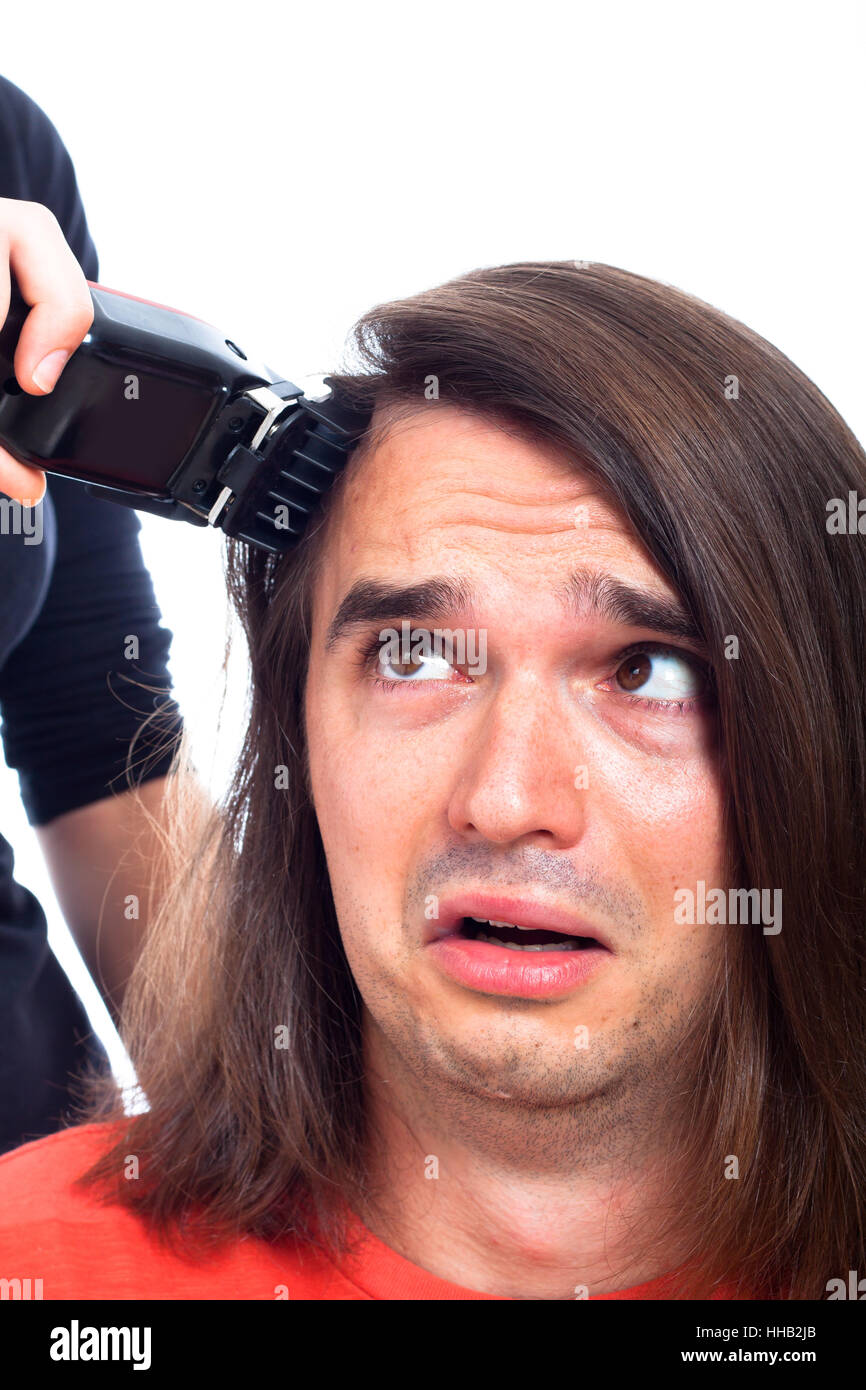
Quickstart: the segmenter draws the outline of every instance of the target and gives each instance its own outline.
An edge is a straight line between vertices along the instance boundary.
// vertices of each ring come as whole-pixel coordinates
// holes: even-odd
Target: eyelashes
[[[649,640],[631,642],[615,655],[610,673],[594,688],[613,694],[630,705],[646,712],[674,714],[687,714],[712,702],[715,694],[712,667],[692,652],[660,641]],[[391,694],[401,687],[419,687],[427,692],[431,686],[456,684],[447,678],[387,679],[373,673],[381,669],[379,656],[383,643],[376,631],[358,646],[355,662],[359,672],[379,690]],[[652,658],[658,658],[662,669],[660,678],[663,693],[654,695],[634,693],[641,685],[625,688],[617,683],[617,677],[630,657],[650,657],[649,663],[632,662],[627,679],[638,682],[646,673],[646,666],[652,667]],[[684,693],[676,690],[677,683],[671,668],[681,664],[697,688]],[[417,670],[423,670],[423,663],[443,658],[422,657]],[[652,684],[654,673],[650,668],[648,684]],[[445,664],[446,669],[455,672],[460,669]]]

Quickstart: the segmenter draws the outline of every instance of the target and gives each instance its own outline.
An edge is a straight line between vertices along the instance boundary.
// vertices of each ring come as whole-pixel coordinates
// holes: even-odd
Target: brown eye
[[[640,698],[648,703],[680,702],[700,697],[707,691],[707,674],[703,668],[683,652],[672,649],[649,646],[626,654],[621,661],[614,678],[618,689],[624,693],[639,692]]]
[[[418,662],[410,661],[409,663],[395,662],[382,662],[380,659],[380,670],[385,670],[389,668],[400,676],[411,676],[421,669],[421,664]]]
[[[615,673],[617,681],[623,689],[630,691],[640,688],[650,677],[652,666],[649,656],[645,653],[637,653],[626,658]]]
[[[409,655],[409,660],[404,662],[390,655],[387,645],[379,651],[376,665],[379,676],[388,684],[423,684],[433,680],[447,680],[454,669],[444,657],[435,653]]]

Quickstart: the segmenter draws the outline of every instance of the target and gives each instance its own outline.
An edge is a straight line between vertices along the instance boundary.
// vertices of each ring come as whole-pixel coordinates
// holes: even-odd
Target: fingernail
[[[42,359],[32,374],[32,379],[39,388],[47,392],[53,389],[70,354],[67,350],[55,350]]]

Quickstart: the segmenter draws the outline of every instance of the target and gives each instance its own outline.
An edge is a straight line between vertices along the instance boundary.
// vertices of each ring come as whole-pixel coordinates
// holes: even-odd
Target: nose
[[[541,680],[537,673],[525,672],[510,678],[479,715],[480,724],[469,739],[448,808],[449,825],[465,838],[477,835],[500,846],[538,838],[550,848],[567,848],[577,843],[584,833],[590,789],[585,783],[579,714],[568,707],[563,696]]]

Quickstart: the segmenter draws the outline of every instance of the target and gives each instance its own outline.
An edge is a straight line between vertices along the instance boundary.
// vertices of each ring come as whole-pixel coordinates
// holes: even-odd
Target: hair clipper
[[[30,310],[13,279],[9,312],[0,332],[0,445],[21,462],[83,482],[92,495],[166,517],[220,527],[226,534],[275,553],[287,552],[297,543],[322,494],[329,488],[370,419],[329,396],[319,400],[307,398],[298,386],[248,358],[245,352],[215,327],[193,315],[88,281],[94,308],[92,327],[66,364],[53,391],[42,398],[25,392],[14,377],[13,360],[21,328]]]

